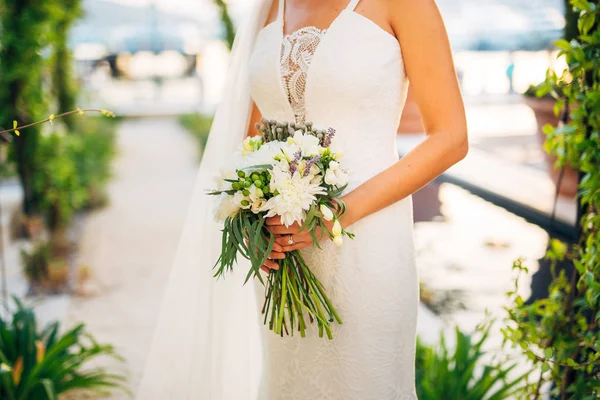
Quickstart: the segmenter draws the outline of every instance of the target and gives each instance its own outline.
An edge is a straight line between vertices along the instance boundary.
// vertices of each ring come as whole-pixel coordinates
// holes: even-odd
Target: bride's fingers
[[[272,260],[276,260],[283,259],[286,257],[284,253],[283,252],[283,247],[278,245],[279,249],[278,251],[273,251],[270,253],[268,258]]]
[[[296,234],[300,231],[300,227],[298,224],[294,224],[287,227],[284,225],[275,225],[267,226],[268,230],[272,232],[273,234],[278,235],[292,234]]]
[[[290,236],[292,236],[293,242],[296,243],[311,242],[312,244],[312,238],[309,233],[304,233],[302,234],[283,235],[276,237],[275,241],[278,246],[282,249],[286,246],[290,246],[289,242]],[[281,251],[283,250],[279,250],[277,251]]]
[[[283,248],[283,252],[289,252],[312,246],[313,245],[312,241],[310,242],[303,242],[297,243],[293,245],[289,246],[284,246]]]
[[[278,270],[279,268],[279,264],[276,262],[270,259],[267,259],[265,263],[265,264],[260,268],[265,267],[268,269]]]

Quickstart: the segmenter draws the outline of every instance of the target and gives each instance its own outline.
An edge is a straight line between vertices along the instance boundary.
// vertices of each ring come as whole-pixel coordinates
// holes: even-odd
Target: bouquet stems
[[[317,322],[320,337],[326,334],[329,340],[333,339],[331,325],[334,321],[342,325],[342,321],[327,295],[323,286],[311,271],[298,251],[287,253],[287,257],[279,262],[280,268],[276,271],[270,272],[265,288],[265,303],[263,307],[264,321],[275,333],[282,336],[286,334],[292,335],[296,329],[300,332],[301,337],[305,337],[306,332],[305,311],[311,321]]]

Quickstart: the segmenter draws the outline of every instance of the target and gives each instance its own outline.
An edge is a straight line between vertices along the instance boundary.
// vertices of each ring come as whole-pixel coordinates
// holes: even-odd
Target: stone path
[[[109,206],[87,217],[80,245],[80,263],[89,265],[95,274],[86,289],[90,296],[73,298],[68,314],[67,325],[83,320],[99,341],[116,345],[127,361],[125,368],[132,388],[137,387],[150,343],[157,312],[186,214],[196,176],[197,161],[196,144],[186,132],[181,129],[175,118],[126,120],[120,127],[118,137],[119,154],[114,166],[115,176],[108,189],[111,202]]]

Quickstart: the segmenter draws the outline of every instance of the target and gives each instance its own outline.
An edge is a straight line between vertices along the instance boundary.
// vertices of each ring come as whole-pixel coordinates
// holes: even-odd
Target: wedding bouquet
[[[332,339],[331,322],[342,323],[323,286],[311,271],[298,250],[286,253],[286,258],[278,261],[280,269],[270,271],[265,282],[259,271],[273,249],[275,238],[265,225],[265,218],[278,216],[286,227],[296,223],[311,234],[314,245],[320,248],[317,233],[328,236],[340,247],[343,242],[343,235],[353,239],[353,234],[342,229],[339,219],[345,212],[345,204],[339,198],[348,183],[348,173],[341,166],[342,151],[332,151],[331,145],[335,134],[335,129],[317,130],[310,122],[303,125],[281,123],[264,119],[256,126],[261,135],[245,139],[239,151],[221,171],[221,176],[217,178],[218,189],[209,193],[219,196],[216,209],[216,219],[224,223],[221,255],[215,266],[216,270],[215,276],[220,277],[232,270],[239,254],[251,261],[251,267],[246,277],[246,282],[252,277],[258,278],[265,286],[264,323],[278,335],[291,334],[297,329],[304,338],[308,320],[317,322],[320,338],[326,332],[328,338]]]

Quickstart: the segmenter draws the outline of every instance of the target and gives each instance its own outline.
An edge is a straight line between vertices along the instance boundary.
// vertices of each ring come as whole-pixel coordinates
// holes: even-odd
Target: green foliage
[[[52,63],[52,84],[53,94],[57,102],[57,112],[60,114],[75,109],[78,89],[73,76],[73,60],[72,55],[68,47],[68,34],[73,25],[82,14],[81,0],[63,0],[60,7],[56,13],[54,33],[54,39]],[[74,129],[75,116],[67,116],[64,121],[70,130]]]
[[[225,0],[213,0],[219,9],[221,18],[221,22],[223,27],[224,33],[224,38],[230,50],[233,46],[233,44],[235,37],[235,28],[228,11],[228,6]]]
[[[179,123],[194,136],[198,143],[200,156],[201,156],[206,145],[213,120],[213,116],[208,116],[198,113],[190,113],[179,116]]]
[[[122,360],[115,352],[113,346],[99,344],[86,330],[84,325],[79,325],[63,334],[59,334],[59,323],[53,323],[39,333],[34,312],[22,304],[18,299],[14,298],[16,309],[9,319],[0,318],[0,398],[10,400],[54,400],[60,395],[75,390],[84,390],[107,396],[109,389],[124,389],[122,376],[110,373],[99,367],[88,367],[89,363],[102,356],[107,356],[118,360]]]
[[[46,100],[43,88],[43,75],[46,70],[46,62],[41,55],[43,50],[50,44],[51,34],[53,27],[53,18],[56,14],[58,2],[50,1],[20,0],[4,0],[0,6],[0,105],[0,126],[7,128],[12,125],[14,120],[20,122],[40,120],[46,113]],[[17,169],[24,191],[23,207],[25,214],[30,215],[36,213],[39,203],[38,193],[33,190],[33,175],[37,166],[36,153],[40,132],[40,128],[36,126],[31,129],[26,136],[16,137],[11,156],[17,163]]]
[[[439,345],[435,347],[429,347],[418,340],[416,356],[416,377],[417,395],[420,400],[494,400],[511,399],[524,385],[527,375],[515,376],[514,370],[517,364],[504,360],[492,360],[490,364],[486,360],[486,354],[483,348],[490,332],[491,324],[486,324],[478,328],[474,335],[465,334],[456,327],[455,334],[456,341],[454,350],[450,349],[442,334]]]
[[[42,282],[48,279],[50,274],[49,267],[51,256],[51,252],[50,247],[46,244],[41,244],[33,249],[30,253],[21,248],[21,257],[24,273],[30,283]]]
[[[546,81],[539,87],[538,95],[550,94],[557,99],[556,114],[568,106],[570,120],[568,124],[559,127],[545,126],[544,131],[547,135],[545,146],[547,151],[557,156],[557,167],[563,167],[568,164],[580,171],[581,178],[579,188],[580,218],[580,238],[572,248],[557,241],[552,241],[547,256],[553,263],[567,259],[576,267],[573,276],[566,276],[564,272],[555,275],[548,298],[526,305],[518,293],[518,279],[514,290],[509,295],[514,305],[509,309],[510,324],[504,331],[506,338],[522,348],[524,354],[528,356],[540,370],[539,384],[532,387],[527,396],[536,399],[540,397],[540,386],[549,381],[554,383],[554,395],[564,399],[594,399],[600,397],[600,344],[598,324],[600,319],[600,31],[598,23],[599,10],[597,1],[571,0],[578,18],[579,35],[571,41],[561,40],[556,43],[568,65],[568,71],[560,77],[553,71],[548,72]],[[513,267],[523,275],[528,271],[518,260]]]
[[[43,167],[36,171],[34,184],[36,189],[41,195],[41,210],[47,221],[49,228],[53,230],[62,226],[68,225],[74,212],[84,206],[87,200],[87,192],[81,181],[75,160],[82,147],[81,139],[75,136],[53,133],[43,137],[40,143],[38,157]]]
[[[88,205],[94,194],[102,190],[110,177],[110,163],[115,153],[115,131],[116,125],[114,121],[106,118],[87,118],[74,121],[77,131],[67,135],[55,133],[42,137],[38,154],[42,166],[35,172],[35,189],[40,192],[41,204],[41,210],[51,230],[68,225],[74,213]]]

